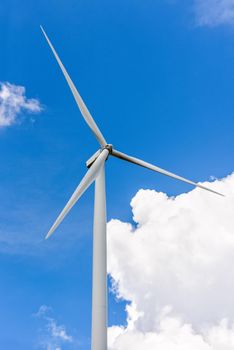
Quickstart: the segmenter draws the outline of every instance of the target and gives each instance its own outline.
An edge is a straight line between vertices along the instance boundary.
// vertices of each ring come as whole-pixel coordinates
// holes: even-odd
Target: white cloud
[[[213,326],[199,334],[195,332],[190,324],[185,324],[178,318],[169,316],[161,320],[158,330],[148,332],[144,332],[137,330],[131,330],[115,327],[110,328],[109,333],[110,335],[109,350],[126,350],[130,349],[139,350],[188,350],[233,350],[234,346],[234,328],[229,328],[225,319],[220,322],[217,326]]]
[[[38,113],[42,111],[42,107],[40,103],[37,99],[28,99],[25,94],[25,87],[12,84],[8,82],[0,82],[0,128],[8,127],[14,124],[19,121],[18,117],[23,111],[33,113],[33,114]]]
[[[197,19],[197,23],[202,26],[208,26],[213,27],[219,25],[226,24],[230,25],[234,24],[234,0],[195,0],[195,10]]]
[[[64,325],[58,325],[55,319],[49,315],[52,313],[52,309],[46,305],[42,305],[34,316],[46,322],[45,328],[42,332],[41,336],[40,345],[43,349],[50,350],[62,350],[62,344],[71,343],[73,342],[73,337],[67,333],[66,329]]]
[[[48,325],[48,329],[52,337],[55,338],[60,339],[64,341],[68,341],[70,342],[72,341],[72,337],[66,333],[66,330],[64,326],[58,326],[55,321],[54,319],[50,319]]]
[[[170,199],[166,194],[148,190],[140,190],[131,202],[133,216],[136,226],[116,220],[111,220],[108,224],[108,271],[113,279],[114,289],[119,297],[129,301],[127,308],[128,324],[126,328],[120,327],[112,327],[109,331],[109,339],[110,349],[115,350],[135,349],[148,350],[154,349],[161,350],[229,350],[234,349],[234,304],[233,300],[234,290],[234,173],[223,180],[205,184],[227,195],[223,198],[198,189]]]

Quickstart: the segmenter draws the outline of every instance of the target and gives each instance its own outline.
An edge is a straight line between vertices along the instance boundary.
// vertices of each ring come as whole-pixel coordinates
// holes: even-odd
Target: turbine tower
[[[137,158],[125,154],[114,149],[112,145],[107,143],[103,135],[91,115],[60,59],[43,28],[40,27],[58,63],[69,86],[80,111],[83,117],[99,143],[100,147],[98,150],[86,163],[88,170],[62,211],[59,215],[46,236],[46,240],[53,233],[74,205],[90,185],[95,181],[95,197],[94,214],[93,237],[93,267],[92,290],[92,350],[107,350],[107,268],[106,233],[106,204],[105,181],[105,161],[111,156],[127,161],[192,185],[219,195],[223,195],[211,189],[151,164]]]

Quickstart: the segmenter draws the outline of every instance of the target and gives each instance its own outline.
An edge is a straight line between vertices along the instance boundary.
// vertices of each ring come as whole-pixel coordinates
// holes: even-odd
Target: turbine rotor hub
[[[108,150],[109,154],[108,156],[113,153],[112,152],[113,150],[113,145],[111,144],[107,144],[106,146],[100,149],[91,156],[86,163],[87,168],[90,168],[95,161],[103,150],[105,149]],[[108,158],[107,156],[107,160]]]
[[[101,149],[107,149],[110,155],[111,154],[112,154],[113,149],[113,145],[111,144],[107,144],[106,146]]]

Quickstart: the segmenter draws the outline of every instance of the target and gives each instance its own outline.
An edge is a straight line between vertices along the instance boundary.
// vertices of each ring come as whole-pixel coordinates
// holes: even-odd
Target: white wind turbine
[[[43,28],[41,29],[61,69],[74,97],[80,111],[83,117],[95,136],[100,145],[99,149],[86,163],[88,170],[85,175],[47,234],[46,239],[53,233],[74,205],[90,185],[95,181],[95,197],[94,214],[93,237],[93,268],[92,291],[92,350],[107,350],[107,281],[106,277],[107,273],[106,234],[106,204],[105,181],[105,162],[110,155],[146,168],[162,174],[214,193],[223,196],[222,194],[211,189],[189,180],[134,157],[129,156],[114,149],[112,145],[107,143],[105,139],[91,115],[55,50]]]

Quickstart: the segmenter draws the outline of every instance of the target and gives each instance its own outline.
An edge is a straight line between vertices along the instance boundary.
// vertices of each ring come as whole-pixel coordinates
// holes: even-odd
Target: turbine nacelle
[[[96,160],[99,156],[102,151],[102,150],[106,149],[107,151],[108,149],[109,155],[112,154],[113,149],[113,145],[111,144],[107,144],[107,145],[96,151],[86,162],[86,167],[89,168],[92,166],[92,165]],[[108,160],[108,157],[107,158]]]

